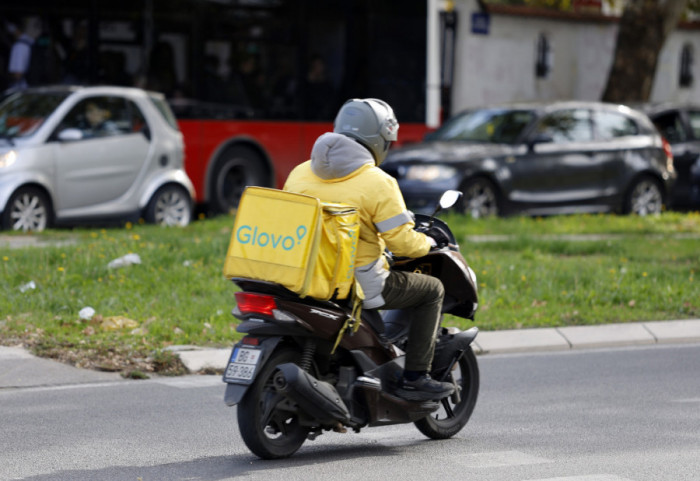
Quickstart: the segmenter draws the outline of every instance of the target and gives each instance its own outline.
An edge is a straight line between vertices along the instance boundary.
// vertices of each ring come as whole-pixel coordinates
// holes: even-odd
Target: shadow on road
[[[284,471],[284,480],[308,479],[308,473],[302,469],[306,466],[324,464],[367,458],[375,458],[401,456],[405,448],[430,441],[422,440],[399,446],[387,446],[371,443],[361,446],[306,445],[296,454],[290,458],[278,460],[262,460],[251,454],[235,454],[228,456],[207,457],[176,463],[172,463],[149,466],[115,466],[91,470],[68,470],[24,478],[23,481],[89,480],[94,481],[110,481],[123,479],[148,481],[155,480],[183,481],[187,480],[208,481],[219,481],[244,476],[272,479],[275,471]],[[294,468],[300,468],[299,473],[294,473]]]

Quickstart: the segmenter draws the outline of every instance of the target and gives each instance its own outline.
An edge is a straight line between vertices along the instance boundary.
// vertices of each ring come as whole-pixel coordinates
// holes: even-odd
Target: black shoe
[[[396,394],[403,399],[414,401],[422,401],[439,400],[450,395],[454,392],[454,386],[450,383],[440,382],[433,379],[426,374],[413,381],[409,381],[404,378],[400,381]]]

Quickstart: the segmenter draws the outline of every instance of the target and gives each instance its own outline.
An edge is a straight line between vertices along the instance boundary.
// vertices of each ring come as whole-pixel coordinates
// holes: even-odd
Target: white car
[[[184,152],[183,137],[163,95],[134,88],[112,87],[78,87],[60,86],[30,89],[10,95],[0,105],[0,221],[2,228],[29,231],[40,231],[51,225],[144,218],[149,223],[184,226],[191,221],[193,209],[194,187],[184,169]]]

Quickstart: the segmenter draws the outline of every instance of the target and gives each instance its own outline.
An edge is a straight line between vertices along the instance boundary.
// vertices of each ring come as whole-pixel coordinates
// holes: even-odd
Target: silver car
[[[133,88],[113,87],[66,87],[32,88],[12,95],[0,103],[0,220],[3,229],[40,231],[52,225],[142,218],[151,223],[184,226],[192,219],[194,188],[183,167],[184,155],[183,137],[172,113],[161,94]]]

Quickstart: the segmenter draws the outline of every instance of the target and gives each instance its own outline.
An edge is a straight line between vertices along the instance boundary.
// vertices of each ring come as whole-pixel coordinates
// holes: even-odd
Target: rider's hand
[[[450,239],[447,233],[444,232],[444,230],[436,226],[432,226],[424,233],[435,243],[433,248],[440,248],[449,245]]]

